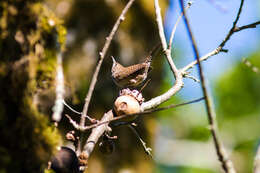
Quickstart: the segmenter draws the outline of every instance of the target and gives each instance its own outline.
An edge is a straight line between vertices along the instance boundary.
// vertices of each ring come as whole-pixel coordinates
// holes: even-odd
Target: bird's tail
[[[145,63],[150,63],[152,61],[152,57],[156,56],[157,54],[158,53],[162,51],[161,43],[159,43],[161,42],[157,43],[157,45],[155,45],[151,51],[150,51],[148,56],[146,58]]]

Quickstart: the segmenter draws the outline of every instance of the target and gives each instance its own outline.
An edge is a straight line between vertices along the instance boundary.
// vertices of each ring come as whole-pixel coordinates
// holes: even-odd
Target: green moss
[[[63,21],[56,17],[56,15],[46,7],[38,3],[37,3],[31,7],[32,13],[36,14],[40,14],[39,19],[37,24],[41,31],[44,32],[51,34],[56,33],[57,35],[57,40],[61,47],[64,48],[65,44],[67,31],[62,24],[63,24]]]
[[[44,173],[56,173],[54,171],[50,169],[51,170],[46,169],[45,168]]]
[[[59,49],[56,45],[59,43],[61,47],[64,47],[66,31],[61,22],[54,14],[39,2],[29,0],[27,1],[16,1],[0,2],[0,50],[1,54],[0,65],[0,90],[4,92],[0,92],[0,114],[1,128],[6,129],[0,131],[1,141],[5,141],[0,146],[0,152],[1,156],[0,163],[1,167],[0,172],[42,172],[47,165],[47,163],[57,146],[61,141],[60,135],[50,122],[48,116],[42,113],[37,106],[38,102],[36,95],[41,91],[48,91],[52,90],[55,82],[56,56]],[[20,36],[19,41],[16,36],[19,30]],[[54,21],[53,25],[50,21]]]
[[[52,86],[54,86],[54,83],[56,71],[56,64],[57,66],[56,59],[56,52],[52,50],[46,49],[45,48],[44,57],[46,58],[41,59],[37,65],[36,72],[37,87],[40,88],[49,88]]]

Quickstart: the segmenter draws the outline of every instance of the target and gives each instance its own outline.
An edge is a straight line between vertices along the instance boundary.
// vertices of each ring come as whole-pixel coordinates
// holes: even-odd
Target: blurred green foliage
[[[216,89],[216,93],[218,101],[217,106],[218,114],[218,118],[220,122],[220,130],[224,137],[224,141],[231,144],[233,146],[234,150],[231,158],[235,161],[235,165],[238,165],[239,171],[244,172],[251,172],[254,158],[256,151],[257,144],[259,143],[260,131],[259,120],[260,122],[260,111],[259,107],[260,101],[260,77],[259,73],[254,72],[252,67],[247,66],[243,61],[239,61],[220,77],[217,83]],[[247,59],[250,63],[258,69],[260,66],[260,58],[259,60],[260,53],[256,52],[248,57]]]
[[[238,118],[241,116],[247,116],[251,114],[253,115],[259,111],[260,97],[260,91],[259,93],[260,85],[260,80],[259,73],[254,73],[250,66],[249,68],[246,64],[239,61],[237,65],[236,64],[234,68],[230,68],[219,80],[218,85],[216,91],[219,99],[218,104],[219,102],[219,109],[222,113],[220,115],[230,119],[234,118]],[[255,66],[260,67],[259,53],[256,53],[252,55],[247,59]]]

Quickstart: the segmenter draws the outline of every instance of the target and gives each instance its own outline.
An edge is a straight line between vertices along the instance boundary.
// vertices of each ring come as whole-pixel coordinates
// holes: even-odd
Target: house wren
[[[160,46],[160,44],[158,44],[150,53],[147,57],[144,62],[126,67],[125,67],[117,62],[114,58],[112,55],[112,57],[113,63],[111,71],[113,80],[116,84],[118,86],[123,88],[128,87],[134,88],[140,85],[147,77],[147,75],[151,66],[151,63],[152,57],[156,51]]]

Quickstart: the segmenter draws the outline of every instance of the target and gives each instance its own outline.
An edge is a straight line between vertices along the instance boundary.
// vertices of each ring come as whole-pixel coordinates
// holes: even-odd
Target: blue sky
[[[193,4],[187,13],[191,24],[193,33],[199,49],[200,55],[203,55],[215,49],[225,37],[232,25],[237,13],[240,4],[240,0],[194,0]],[[224,47],[230,51],[227,53],[221,53],[211,58],[207,61],[203,63],[204,70],[207,78],[210,82],[217,78],[232,66],[233,63],[238,61],[247,56],[258,49],[260,44],[260,29],[258,25],[258,28],[245,30],[234,34]],[[180,64],[176,64],[180,67],[195,59],[194,58],[190,42],[187,36],[187,32],[182,21],[178,26],[173,44],[177,47],[181,49],[181,58]],[[260,13],[258,10],[260,7],[260,2],[257,0],[246,0],[237,26],[245,25],[260,20]],[[165,16],[165,24],[166,36],[169,37],[171,30],[177,19],[180,13],[180,10],[178,0],[170,0],[170,4]],[[194,94],[198,96],[201,94],[199,85],[186,78],[185,83],[186,86],[192,86],[192,88],[186,87],[185,88],[181,95],[185,96],[190,95],[190,90],[192,89]],[[193,71],[196,76],[197,73],[195,67]],[[213,4],[219,4],[221,7],[215,5]],[[224,11],[220,8],[226,9]],[[194,98],[193,94],[192,98]]]

